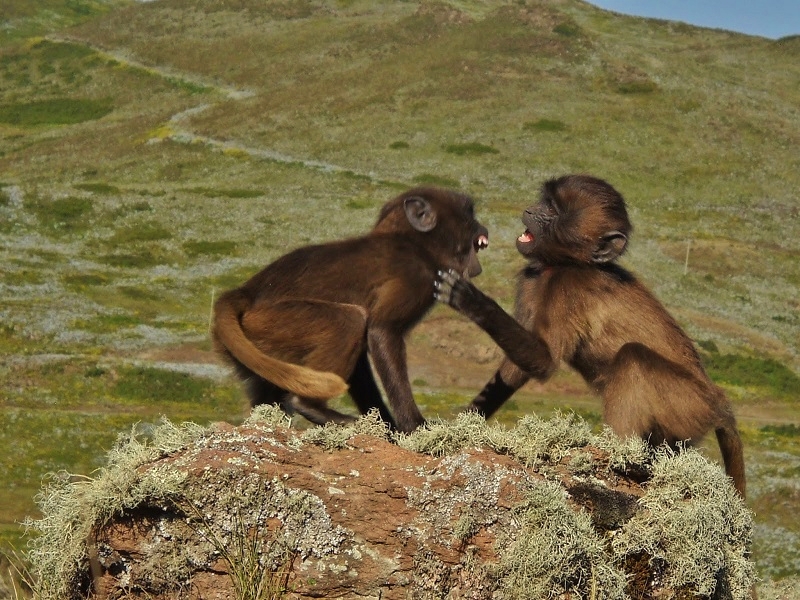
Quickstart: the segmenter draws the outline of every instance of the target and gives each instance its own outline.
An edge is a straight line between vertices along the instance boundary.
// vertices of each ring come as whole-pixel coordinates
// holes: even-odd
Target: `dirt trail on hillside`
[[[166,139],[185,144],[204,144],[222,152],[238,152],[252,157],[290,164],[299,164],[305,167],[326,172],[346,172],[373,179],[377,179],[374,173],[365,173],[327,162],[295,157],[270,149],[249,146],[234,140],[221,140],[199,134],[186,127],[186,123],[190,118],[214,107],[218,103],[206,102],[174,114],[165,124],[166,134],[150,138],[150,143],[157,143]],[[161,77],[210,89],[225,100],[245,100],[258,95],[255,91],[220,84],[200,76],[161,65],[148,64],[137,59],[129,51],[117,49],[108,49],[75,37],[52,34],[44,38],[51,42],[78,44],[130,68],[136,68]]]
[[[125,66],[142,70],[165,78],[177,80],[184,83],[208,88],[228,99],[240,100],[256,96],[255,91],[227,86],[214,82],[200,76],[160,65],[147,64],[137,59],[128,51],[117,49],[108,49],[79,38],[57,34],[50,34],[44,39],[56,43],[63,43],[76,44],[86,47],[107,58],[112,59]]]

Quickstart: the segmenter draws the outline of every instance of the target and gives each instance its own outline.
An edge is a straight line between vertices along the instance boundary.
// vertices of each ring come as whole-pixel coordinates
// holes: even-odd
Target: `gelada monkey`
[[[521,217],[526,230],[517,238],[516,248],[529,262],[519,276],[514,318],[457,273],[442,272],[435,295],[471,319],[492,337],[506,355],[496,373],[468,407],[488,417],[531,377],[545,382],[562,361],[574,368],[603,399],[603,418],[619,436],[640,436],[652,444],[697,443],[708,430],[715,430],[728,475],[743,498],[746,490],[742,447],[731,406],[721,389],[711,383],[689,338],[658,300],[633,275],[614,261],[625,251],[631,227],[623,198],[608,182],[590,176],[570,175],[545,182],[539,203],[526,209]]]
[[[317,424],[350,422],[354,418],[327,407],[326,400],[348,391],[362,413],[377,407],[382,418],[400,431],[410,432],[425,421],[414,401],[408,376],[404,337],[432,306],[436,270],[449,269],[468,280],[482,271],[476,253],[488,245],[488,230],[475,219],[472,198],[454,191],[430,187],[409,190],[384,205],[372,231],[361,237],[303,247],[280,257],[241,286],[225,293],[215,303],[213,337],[218,351],[233,363],[240,377],[245,380],[252,406],[267,403],[279,405],[289,414],[296,412]],[[369,354],[387,395],[391,411],[384,405],[369,364]]]

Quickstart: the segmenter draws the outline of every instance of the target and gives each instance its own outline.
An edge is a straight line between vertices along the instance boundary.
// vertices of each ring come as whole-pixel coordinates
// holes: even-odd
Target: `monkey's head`
[[[543,266],[570,264],[601,264],[613,261],[624,253],[632,226],[628,217],[623,197],[609,184],[600,179],[585,175],[568,175],[547,181],[543,186],[539,203],[526,208],[521,218],[526,229],[517,239],[516,245],[519,252],[531,261]]]
[[[380,213],[373,231],[379,233],[401,233],[415,240],[426,248],[439,262],[437,268],[454,269],[465,278],[476,277],[482,270],[476,253],[488,246],[488,229],[475,219],[473,200],[468,196],[452,190],[433,187],[420,187],[409,190],[385,204]]]

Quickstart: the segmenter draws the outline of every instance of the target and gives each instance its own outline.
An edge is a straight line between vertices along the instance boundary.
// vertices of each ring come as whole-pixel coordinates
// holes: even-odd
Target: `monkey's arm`
[[[503,362],[490,380],[468,406],[466,411],[475,411],[486,418],[494,414],[500,407],[509,398],[530,379],[530,375],[523,371],[507,358],[504,358]]]
[[[453,270],[439,272],[439,278],[435,283],[435,299],[449,305],[469,318],[490,335],[511,361],[531,376],[541,381],[548,379],[555,369],[555,363],[547,344],[535,331],[528,331],[494,301],[479,290],[471,283],[463,279]],[[514,392],[513,388],[506,398]]]
[[[408,376],[405,342],[401,334],[394,331],[389,327],[381,327],[373,325],[368,327],[367,335],[369,351],[376,369],[386,392],[389,403],[394,413],[395,422],[398,430],[408,434],[424,422],[424,418],[416,406]]]

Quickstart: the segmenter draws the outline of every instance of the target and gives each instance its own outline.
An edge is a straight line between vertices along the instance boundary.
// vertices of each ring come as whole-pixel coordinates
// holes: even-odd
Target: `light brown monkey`
[[[481,273],[477,252],[488,244],[488,230],[475,219],[472,198],[446,189],[429,187],[412,189],[385,204],[372,231],[361,237],[300,248],[277,259],[239,288],[224,293],[215,304],[214,342],[218,350],[234,364],[241,378],[246,381],[252,405],[270,403],[300,414],[315,423],[350,421],[354,418],[327,407],[325,401],[348,390],[362,414],[376,407],[384,420],[405,433],[425,422],[414,401],[408,377],[404,337],[434,304],[433,285],[437,269],[452,269],[468,279]],[[371,370],[368,353],[383,384],[392,412],[385,407]]]
[[[711,428],[715,431],[727,471],[740,495],[745,497],[745,476],[742,446],[732,409],[722,390],[710,381],[690,340],[663,306],[632,274],[614,262],[625,251],[631,229],[623,197],[607,182],[590,176],[570,175],[545,182],[539,203],[526,209],[521,217],[526,230],[516,241],[518,251],[529,261],[519,278],[514,318],[457,273],[441,273],[436,296],[470,318],[490,335],[506,354],[497,372],[468,407],[488,417],[531,377],[545,382],[562,361],[574,368],[603,399],[603,419],[620,436],[640,436],[652,444],[697,443]]]

